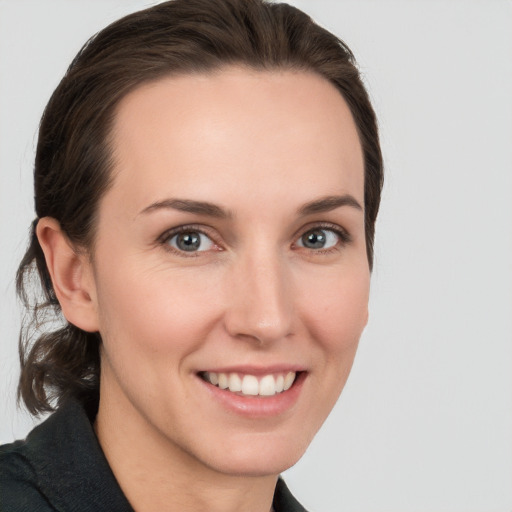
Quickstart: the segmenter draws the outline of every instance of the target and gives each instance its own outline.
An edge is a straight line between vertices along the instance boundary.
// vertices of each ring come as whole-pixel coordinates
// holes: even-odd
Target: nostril
[[[250,318],[236,318],[230,317],[226,323],[226,329],[230,335],[242,341],[244,340],[264,346],[270,343],[274,343],[289,337],[292,335],[291,326],[291,320],[287,318],[283,318],[275,321],[263,320],[258,321],[254,319],[252,322]]]
[[[290,334],[293,320],[293,298],[289,284],[288,273],[279,258],[272,256],[268,246],[264,248],[261,244],[259,247],[253,247],[254,251],[249,257],[241,259],[233,269],[227,289],[229,293],[225,315],[225,328],[230,335],[239,339],[265,344],[277,341],[286,337]]]

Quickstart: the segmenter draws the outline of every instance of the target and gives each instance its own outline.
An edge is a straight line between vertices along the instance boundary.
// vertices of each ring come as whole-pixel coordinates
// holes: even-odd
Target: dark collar
[[[77,510],[101,512],[134,512],[118,484],[111,470],[95,435],[92,424],[95,413],[94,408],[88,414],[78,401],[69,401],[29,434],[25,443],[20,447],[23,454],[31,464],[38,479],[37,485],[48,501],[58,510]],[[276,512],[306,512],[291,494],[283,480],[279,477],[274,497],[273,505]]]
[[[76,401],[69,401],[29,434],[25,447],[24,454],[31,463],[39,480],[38,485],[40,490],[57,510],[94,510],[98,512],[134,512],[120,488],[110,468],[96,437],[90,420],[81,404]]]

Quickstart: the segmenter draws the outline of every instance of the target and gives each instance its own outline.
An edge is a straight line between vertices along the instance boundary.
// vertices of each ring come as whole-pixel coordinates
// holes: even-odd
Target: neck
[[[178,446],[156,429],[148,428],[148,424],[127,400],[111,399],[109,393],[102,389],[95,427],[96,434],[107,460],[122,490],[136,512],[182,510],[191,512],[207,510],[213,512],[268,512],[272,510],[272,499],[278,475],[253,476],[224,474],[215,470]]]

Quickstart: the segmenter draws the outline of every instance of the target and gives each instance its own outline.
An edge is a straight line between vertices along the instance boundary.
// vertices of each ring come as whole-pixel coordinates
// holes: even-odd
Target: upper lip
[[[235,373],[253,375],[255,376],[273,374],[292,372],[298,372],[305,371],[305,366],[297,364],[290,364],[275,364],[266,366],[246,365],[238,365],[206,368],[197,372],[200,373],[204,372],[215,373]]]

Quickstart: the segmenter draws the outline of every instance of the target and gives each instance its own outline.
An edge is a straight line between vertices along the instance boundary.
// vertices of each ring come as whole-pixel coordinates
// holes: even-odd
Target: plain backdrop
[[[295,495],[310,511],[422,512],[512,512],[512,2],[501,0],[297,0],[293,2],[347,42],[356,55],[379,117],[386,168],[386,182],[377,230],[376,261],[372,284],[370,323],[364,332],[352,374],[337,406],[303,459],[284,476]],[[33,218],[32,168],[39,118],[48,99],[74,55],[89,36],[122,15],[152,4],[145,0],[0,0],[0,415],[0,443],[23,437],[34,424],[27,414],[15,407],[15,390],[18,373],[17,345],[20,311],[14,295],[14,272],[26,245],[28,227]]]

